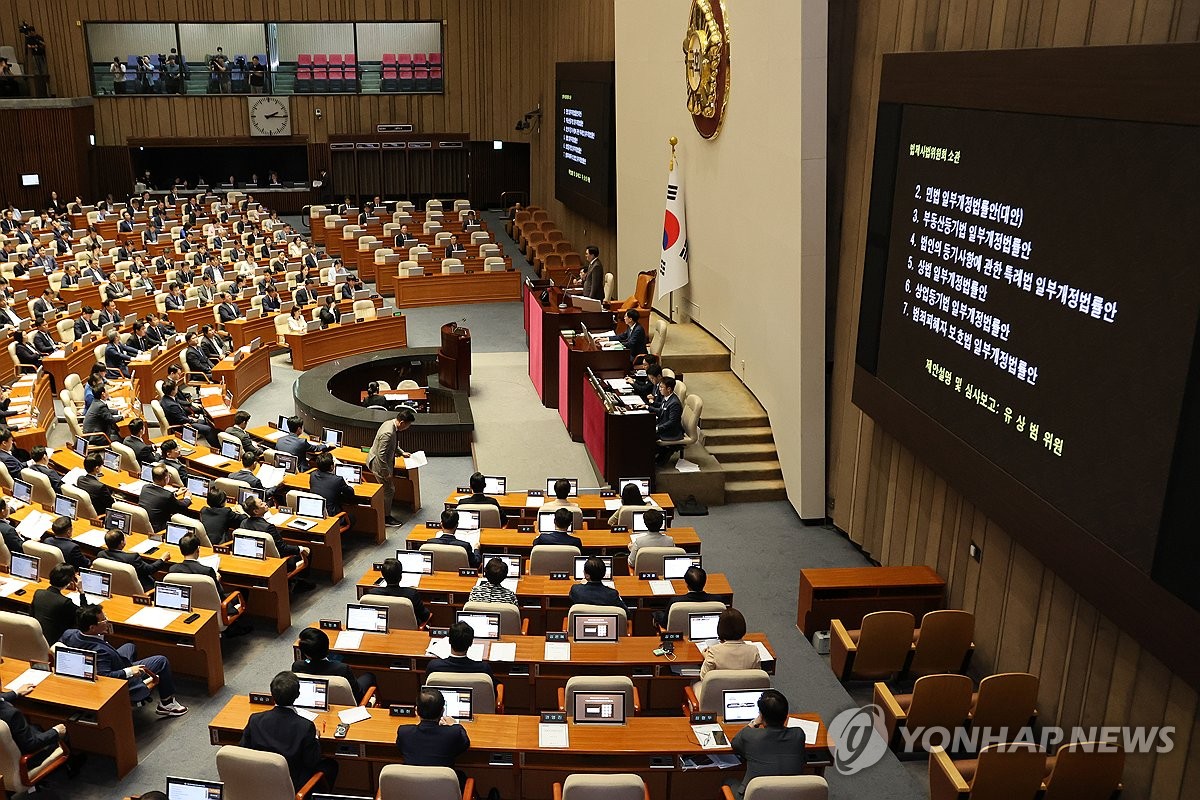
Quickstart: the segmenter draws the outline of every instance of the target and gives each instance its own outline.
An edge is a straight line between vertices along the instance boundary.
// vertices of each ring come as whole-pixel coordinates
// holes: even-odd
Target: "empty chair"
[[[243,616],[247,608],[241,597],[240,592],[234,591],[223,598],[218,595],[216,584],[210,576],[206,575],[168,572],[163,578],[162,582],[189,586],[191,590],[191,602],[193,607],[207,609],[217,612],[219,629],[223,631]],[[339,704],[354,705],[353,703],[330,700]]]
[[[217,750],[216,761],[219,778],[224,784],[223,800],[295,800],[306,797],[324,777],[324,773],[318,772],[301,788],[294,788],[286,759],[280,754],[227,745]]]
[[[553,800],[650,800],[649,791],[642,779],[634,774],[573,774],[566,777],[564,783],[553,783]]]
[[[407,598],[370,594],[366,594],[359,600],[363,604],[380,606],[388,608],[388,630],[417,630],[419,627],[411,600]]]
[[[479,522],[481,528],[498,528],[502,527],[499,511],[496,505],[488,504],[468,504],[460,503],[455,507],[459,510],[479,512]],[[414,387],[402,387],[405,388],[416,388]]]
[[[398,390],[419,389],[420,385],[414,380],[410,379],[406,379],[398,382],[396,389]],[[386,385],[382,382],[380,382],[382,387],[386,388]]]
[[[504,684],[494,685],[491,675],[482,673],[434,672],[427,676],[425,684],[431,686],[472,688],[472,715],[504,713]]]
[[[685,687],[685,696],[684,713],[719,713],[723,712],[724,690],[757,689],[771,688],[771,680],[769,675],[761,669],[741,670],[718,669],[709,671],[696,683]]]
[[[1046,758],[1045,769],[1044,793],[1041,800],[1108,800],[1122,789],[1121,778],[1126,754],[1110,744],[1106,745],[1098,742],[1084,742],[1062,745],[1055,756]]]
[[[651,337],[648,344],[648,352],[651,354],[661,358],[664,347],[668,329],[668,323],[664,320],[655,318],[651,323],[650,328],[650,333]]]
[[[578,548],[568,545],[537,545],[532,548],[529,564],[529,574],[534,575],[548,575],[553,572],[574,572],[574,558],[582,554]]]
[[[311,674],[297,671],[296,675],[301,678],[314,679],[328,681],[328,692],[327,697],[328,703],[332,705],[349,706],[359,705],[365,707],[369,704],[373,705],[375,690],[374,686],[368,688],[364,694],[361,703],[354,698],[354,691],[347,678],[343,676]]]
[[[986,677],[980,682],[979,689],[972,697],[971,718],[972,727],[988,731],[998,732],[1003,729],[1013,732],[1027,725],[1032,725],[1038,713],[1036,708],[1039,680],[1037,676],[1027,673],[1004,673]]]
[[[969,715],[972,691],[972,681],[967,676],[954,674],[940,674],[921,677],[916,681],[911,694],[893,694],[885,683],[877,682],[874,687],[874,703],[881,708],[890,746],[897,747],[901,745],[900,729],[916,730],[940,728],[950,732],[964,725]],[[935,744],[949,745],[944,741]]]
[[[13,737],[8,723],[0,721],[0,773],[3,777],[3,787],[6,793],[20,793],[33,790],[37,786],[48,776],[67,763],[69,754],[66,744],[61,739],[39,750],[23,755]]]
[[[507,267],[504,259],[498,256],[489,256],[484,258],[483,264],[485,272],[502,272],[506,271]]]
[[[573,634],[575,627],[575,617],[581,615],[606,615],[617,614],[616,634],[618,638],[629,635],[630,631],[626,610],[620,607],[576,603],[569,607],[564,629]]]
[[[352,309],[356,318],[366,320],[376,319],[377,313],[373,301],[366,299],[354,301]]]
[[[899,611],[880,611],[865,615],[860,630],[847,630],[838,619],[831,620],[830,665],[839,680],[888,680],[903,670],[911,647],[915,621],[911,613]]]
[[[19,478],[31,484],[33,501],[51,509],[55,502],[55,493],[48,477],[43,473],[28,467],[22,469]]]
[[[8,611],[0,611],[0,633],[4,638],[4,656],[32,662],[48,662],[50,646],[46,641],[39,623],[32,616]]]
[[[509,603],[477,601],[467,601],[463,607],[463,612],[488,613],[496,613],[500,615],[500,636],[515,636],[527,633],[528,629],[528,620],[522,619],[518,606]]]
[[[377,800],[407,800],[411,798],[421,798],[421,800],[471,800],[474,796],[474,778],[468,778],[461,790],[457,774],[454,769],[447,767],[431,767],[402,764],[388,764],[379,772]]]
[[[420,546],[420,551],[433,553],[433,570],[438,571],[448,571],[455,572],[459,569],[470,567],[469,561],[465,549],[456,545],[425,543]]]
[[[679,547],[647,547],[638,549],[634,563],[630,568],[632,574],[637,575],[641,573],[653,573],[661,575],[663,570],[664,557],[671,555],[685,555],[686,551]]]
[[[582,675],[570,677],[564,687],[558,690],[559,709],[567,712],[568,718],[574,718],[574,703],[571,696],[577,692],[623,693],[625,701],[625,717],[631,717],[640,712],[641,706],[638,691],[630,677],[619,675]]]
[[[913,639],[914,649],[907,671],[910,675],[919,676],[952,672],[961,673],[966,671],[973,649],[974,615],[969,611],[945,609],[928,612],[922,617],[921,626],[914,633]]]
[[[91,568],[97,571],[106,573],[111,576],[111,589],[114,594],[126,596],[142,596],[144,592],[136,570],[132,565],[105,558],[97,558],[92,563]]]
[[[953,761],[942,746],[931,747],[928,767],[930,800],[1034,800],[1040,792],[1046,764],[1046,755],[1033,743],[1002,743],[985,746],[976,759]]]

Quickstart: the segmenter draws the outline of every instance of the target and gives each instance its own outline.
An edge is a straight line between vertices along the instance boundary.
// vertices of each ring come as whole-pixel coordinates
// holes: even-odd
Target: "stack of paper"
[[[527,496],[525,506],[528,508],[539,508],[545,503],[545,496]]]
[[[700,466],[683,458],[680,458],[675,465],[676,470],[682,473],[695,472],[700,471]]]
[[[662,596],[675,595],[676,593],[673,583],[669,580],[651,580],[649,584],[653,595],[658,596]]]
[[[68,485],[75,486],[77,485],[77,480],[87,473],[83,468],[72,468],[63,478],[63,482]]]
[[[213,569],[219,568],[220,564],[220,556],[217,554],[213,554],[197,558],[198,562]]]
[[[126,620],[127,624],[150,628],[163,629],[182,616],[182,612],[156,607],[143,607],[136,612]]]
[[[516,642],[493,642],[489,650],[488,657],[489,661],[496,661],[511,662],[515,661],[516,649]]]
[[[752,644],[757,648],[761,662],[773,661],[774,658],[763,643],[759,641],[753,641]]]
[[[221,390],[219,386],[201,386],[198,391],[199,396],[202,397],[212,396],[221,394]]]
[[[221,467],[230,461],[219,453],[206,453],[206,454],[196,457],[196,461],[206,466],[215,467]]]
[[[408,588],[419,588],[422,575],[421,573],[403,573],[399,585]]]
[[[414,469],[424,466],[429,462],[424,451],[418,451],[413,453],[408,457],[404,459],[404,465],[406,469]]]
[[[448,638],[442,637],[437,638],[431,638],[426,650],[425,654],[433,657],[442,659],[449,658],[451,654],[451,650]]]
[[[290,520],[292,515],[280,512],[271,512],[266,515],[267,521],[274,525],[278,526],[285,525]]]
[[[18,533],[27,540],[38,540],[44,532],[49,530],[55,518],[50,515],[38,510],[32,510],[17,526]]]
[[[139,480],[136,480],[121,484],[120,489],[124,492],[130,494],[140,495],[141,490],[148,484],[144,481]]]
[[[360,648],[362,643],[363,635],[363,631],[340,631],[337,636],[333,646],[339,650],[352,650]]]
[[[105,531],[92,528],[74,537],[74,541],[101,549],[106,546],[104,539]]]
[[[801,719],[793,717],[789,717],[787,721],[787,728],[798,727],[804,731],[806,742],[812,742],[816,741],[819,731],[819,722]]]
[[[283,468],[264,464],[260,464],[255,473],[265,487],[269,489],[273,489],[282,483],[287,473]]]
[[[0,597],[8,597],[19,589],[26,587],[29,584],[23,580],[10,578],[0,581]]]
[[[569,725],[560,723],[539,723],[539,747],[544,748],[569,748]]]
[[[569,661],[571,656],[571,648],[569,642],[546,642],[544,649],[544,660],[549,661]]]
[[[707,724],[705,725],[692,725],[691,727],[696,736],[697,740],[703,749],[722,749],[730,747],[728,740],[721,726],[717,724]]]
[[[604,503],[604,507],[606,511],[615,511],[619,509],[621,505],[621,500],[618,496],[614,498],[605,498]]]
[[[146,539],[128,548],[130,552],[141,554],[150,551],[159,545],[157,541],[150,539]]]
[[[19,688],[26,685],[38,685],[52,673],[47,670],[32,669],[27,669],[15,678],[3,688],[7,691],[15,691]]]
[[[344,709],[338,712],[339,722],[349,725],[359,721],[370,719],[371,715],[369,711],[365,708],[360,706]]]

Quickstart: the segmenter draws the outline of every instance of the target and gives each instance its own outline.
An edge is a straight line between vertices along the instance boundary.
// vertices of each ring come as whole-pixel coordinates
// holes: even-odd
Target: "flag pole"
[[[673,172],[675,166],[676,154],[676,147],[679,139],[675,136],[670,136],[668,142],[671,149],[671,153],[669,161],[669,174]],[[673,289],[669,294],[668,321],[674,323],[673,314],[674,310],[673,299]]]

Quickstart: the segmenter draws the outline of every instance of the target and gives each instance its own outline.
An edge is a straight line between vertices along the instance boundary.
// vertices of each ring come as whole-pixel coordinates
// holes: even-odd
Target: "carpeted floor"
[[[594,476],[582,445],[570,442],[555,411],[539,407],[526,373],[526,351],[519,304],[493,304],[408,310],[410,345],[436,345],[440,324],[465,317],[472,330],[475,361],[473,408],[477,423],[476,458],[438,458],[422,469],[423,509],[390,534],[388,542],[375,548],[352,537],[346,540],[346,578],[338,587],[320,586],[317,591],[293,598],[293,628],[279,636],[260,627],[253,634],[224,642],[225,688],[214,697],[207,697],[199,684],[183,681],[179,697],[192,711],[181,719],[158,720],[148,708],[135,712],[140,764],[126,779],[117,781],[110,761],[92,758],[75,779],[59,774],[39,796],[51,800],[115,800],[129,794],[163,788],[166,774],[215,779],[214,748],[209,742],[207,724],[232,695],[266,689],[271,675],[291,664],[291,644],[300,627],[319,617],[341,617],[345,603],[354,599],[354,579],[372,562],[393,551],[414,525],[435,517],[442,499],[476,469],[508,476],[512,486],[537,486],[547,474]],[[767,632],[779,656],[775,681],[795,709],[816,710],[827,720],[840,711],[870,700],[870,686],[855,687],[851,695],[832,677],[826,657],[820,657],[794,627],[798,570],[807,567],[862,565],[866,561],[845,538],[830,528],[802,526],[790,504],[779,502],[713,507],[709,516],[682,518],[680,523],[696,527],[702,537],[705,562],[710,571],[726,573],[735,589],[736,604],[746,615],[752,630]],[[829,770],[833,798],[908,800],[926,797],[923,762],[903,764],[887,755],[881,763],[847,779]],[[293,406],[291,386],[298,375],[280,355],[273,359],[274,382],[253,396],[244,406],[259,422]]]

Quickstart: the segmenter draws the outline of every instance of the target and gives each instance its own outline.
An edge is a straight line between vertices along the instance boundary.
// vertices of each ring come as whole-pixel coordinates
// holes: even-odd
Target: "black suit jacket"
[[[425,680],[427,684],[429,676],[436,672],[442,672],[472,674],[487,674],[495,686],[495,677],[488,662],[475,660],[465,656],[452,656],[442,659],[434,659],[429,662],[425,675]]]
[[[310,491],[323,497],[326,502],[326,511],[329,516],[334,516],[342,512],[344,504],[354,504],[355,496],[353,488],[341,477],[332,472],[323,472],[316,470],[309,475]]]
[[[15,527],[6,521],[0,521],[0,535],[2,535],[5,543],[11,553],[24,553],[23,546],[24,540],[22,536],[17,532]]]
[[[181,562],[173,563],[168,567],[167,572],[177,574],[190,574],[203,575],[209,577],[214,581],[218,595],[223,601],[226,596],[225,591],[214,569],[201,563],[196,559],[186,559]]]
[[[656,428],[656,435],[663,440],[676,440],[684,438],[684,431],[682,425],[682,403],[677,395],[673,393],[663,398],[662,406],[659,412]]]
[[[363,692],[351,668],[342,662],[326,658],[311,661],[301,660],[295,661],[290,668],[292,672],[328,677],[336,676],[345,678],[351,687],[356,703],[361,702]]]
[[[396,742],[404,763],[416,766],[434,766],[453,767],[456,758],[470,748],[470,739],[463,725],[442,726],[438,720],[422,720],[416,725],[399,725]]]
[[[221,544],[230,538],[230,531],[243,527],[248,518],[227,506],[219,508],[213,508],[206,506],[201,510],[200,519],[210,540],[214,544]]]
[[[97,477],[90,475],[82,475],[77,481],[77,487],[88,494],[94,508],[98,514],[103,515],[110,509],[114,501],[114,497],[111,489],[103,484]]]
[[[57,548],[63,553],[64,561],[68,564],[82,568],[88,567],[90,563],[76,542],[73,539],[50,536],[41,540],[43,544],[53,546]]]
[[[153,561],[147,561],[137,554],[123,551],[114,551],[106,548],[99,551],[97,558],[104,558],[126,564],[134,568],[144,591],[147,591],[154,586],[156,573],[166,567],[169,562],[161,559]]]
[[[122,440],[123,444],[132,449],[139,464],[153,464],[158,458],[153,446],[147,443],[143,439],[131,435]]]
[[[640,323],[635,323],[626,330],[623,334],[620,334],[615,338],[622,343],[629,352],[631,359],[634,359],[647,353],[646,332]]]
[[[316,771],[321,758],[316,729],[312,722],[300,716],[291,707],[277,706],[267,711],[250,715],[239,744],[243,747],[280,754],[286,759],[294,787],[302,787]]]
[[[23,755],[36,752],[53,744],[58,741],[58,733],[53,729],[43,730],[29,723],[21,711],[11,703],[17,696],[15,692],[0,693],[0,719],[8,725],[14,741]]]
[[[580,538],[572,535],[555,530],[541,533],[532,541],[532,546],[549,545],[556,545],[573,546],[582,549],[582,543]]]
[[[183,407],[177,398],[173,397],[164,397],[160,402],[169,425],[173,426],[178,425],[185,425],[191,423],[191,416]]]
[[[35,591],[31,606],[31,613],[40,625],[48,644],[52,645],[57,642],[65,631],[76,626],[76,618],[79,607],[69,598],[56,589],[46,588]]]
[[[30,469],[42,474],[49,480],[53,489],[56,494],[61,494],[61,490],[63,482],[63,477],[54,470],[45,465],[33,464]]]
[[[225,323],[236,319],[240,316],[240,312],[235,303],[221,303],[218,307],[218,312],[221,322]]]
[[[599,582],[590,582],[578,583],[572,586],[568,596],[569,604],[583,604],[619,607],[623,609],[627,608],[625,604],[617,591]]]
[[[200,372],[210,376],[214,367],[213,363],[203,352],[199,347],[188,347],[186,353],[186,360],[189,371]]]
[[[171,490],[153,484],[148,484],[143,487],[139,496],[138,505],[146,510],[152,527],[156,531],[164,530],[169,519],[175,513],[188,514],[190,509],[189,503],[177,499]]]

